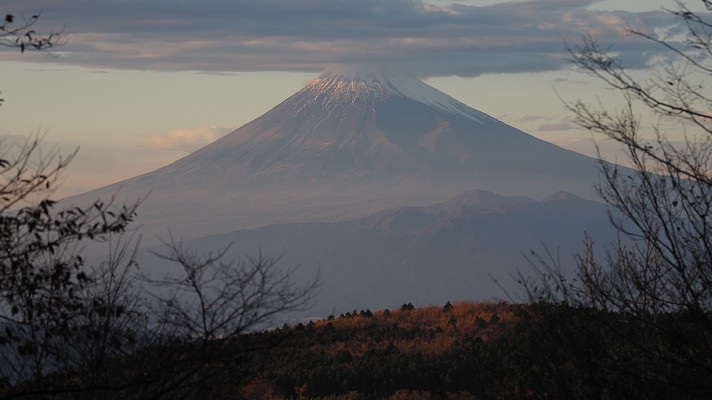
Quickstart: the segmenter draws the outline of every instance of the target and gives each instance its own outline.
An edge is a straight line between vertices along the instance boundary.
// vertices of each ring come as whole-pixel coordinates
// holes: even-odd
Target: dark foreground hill
[[[709,342],[710,326],[700,329],[700,317],[694,310],[656,314],[654,319],[641,319],[621,313],[550,303],[525,304],[448,302],[443,305],[415,308],[410,302],[388,311],[355,310],[336,316],[223,339],[173,338],[161,346],[150,346],[116,357],[101,370],[74,374],[71,369],[38,378],[45,381],[16,386],[0,381],[1,398],[116,400],[124,399],[249,400],[354,400],[592,399],[710,399],[712,392],[709,370],[712,360]],[[103,386],[104,378],[113,384]]]

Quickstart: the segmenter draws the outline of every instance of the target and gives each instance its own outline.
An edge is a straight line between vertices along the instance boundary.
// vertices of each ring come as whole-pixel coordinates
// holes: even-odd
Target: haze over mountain
[[[256,256],[260,250],[267,256],[281,256],[278,265],[286,269],[300,266],[294,277],[297,285],[305,283],[319,274],[320,286],[313,308],[291,317],[325,316],[360,309],[396,308],[407,301],[418,305],[441,304],[453,300],[506,298],[505,288],[512,295],[521,294],[513,277],[519,268],[525,275],[531,268],[523,254],[532,250],[543,251],[542,243],[560,255],[563,267],[570,270],[574,263],[573,254],[580,249],[586,231],[597,241],[615,237],[615,231],[604,217],[606,204],[587,200],[561,191],[540,201],[522,196],[501,196],[491,192],[475,190],[463,193],[445,202],[423,207],[398,207],[353,220],[333,223],[313,222],[282,224],[209,236],[187,241],[182,245],[204,254],[232,244],[230,256],[246,255]],[[155,258],[147,258],[154,271],[171,268],[168,264]],[[153,248],[157,253],[166,252],[160,248]]]
[[[597,161],[532,137],[454,99],[407,74],[351,67],[329,70],[265,114],[216,141],[165,167],[67,200],[75,203],[108,197],[120,189],[119,201],[150,195],[139,208],[139,220],[147,234],[164,234],[169,226],[178,235],[186,238],[278,223],[301,221],[339,221],[398,206],[417,206],[445,200],[465,191],[477,188],[501,193],[540,197],[562,190],[593,199],[592,185],[597,178]]]

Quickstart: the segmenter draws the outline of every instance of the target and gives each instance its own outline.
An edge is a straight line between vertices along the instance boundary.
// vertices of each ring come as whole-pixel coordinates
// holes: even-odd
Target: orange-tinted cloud
[[[224,128],[212,126],[193,129],[175,129],[162,133],[149,136],[145,138],[141,141],[142,145],[151,149],[189,152],[195,150],[216,140],[228,132],[230,128]]]

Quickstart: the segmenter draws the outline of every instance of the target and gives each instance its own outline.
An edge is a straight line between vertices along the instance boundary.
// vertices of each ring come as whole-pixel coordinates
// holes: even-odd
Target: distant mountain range
[[[323,316],[360,309],[395,308],[408,301],[418,305],[443,304],[447,301],[466,299],[493,299],[520,294],[513,277],[518,268],[527,273],[530,267],[522,254],[533,250],[542,251],[545,244],[555,253],[559,252],[564,267],[571,271],[575,265],[573,255],[581,246],[585,231],[597,239],[613,238],[614,233],[605,216],[605,205],[562,192],[538,201],[524,196],[502,196],[479,189],[463,193],[448,201],[424,207],[399,207],[352,220],[332,223],[320,222],[281,224],[209,236],[186,241],[184,245],[202,252],[219,249],[232,243],[233,255],[257,255],[259,250],[268,255],[283,255],[279,262],[285,268],[301,265],[296,282],[305,282],[320,273],[321,286],[315,306],[301,316]],[[146,264],[157,270],[166,270],[169,266],[145,254]],[[160,247],[151,251],[162,252]]]

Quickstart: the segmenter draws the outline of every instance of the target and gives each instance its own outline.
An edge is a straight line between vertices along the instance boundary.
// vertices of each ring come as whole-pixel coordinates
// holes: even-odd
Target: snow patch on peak
[[[379,98],[393,95],[402,96],[428,105],[443,111],[459,115],[483,124],[488,120],[493,120],[493,118],[462,103],[442,92],[428,85],[414,76],[400,71],[395,71],[369,66],[335,66],[327,69],[318,77],[308,83],[306,89],[322,93],[330,92],[337,96],[352,98],[362,96],[369,96],[373,98]]]

